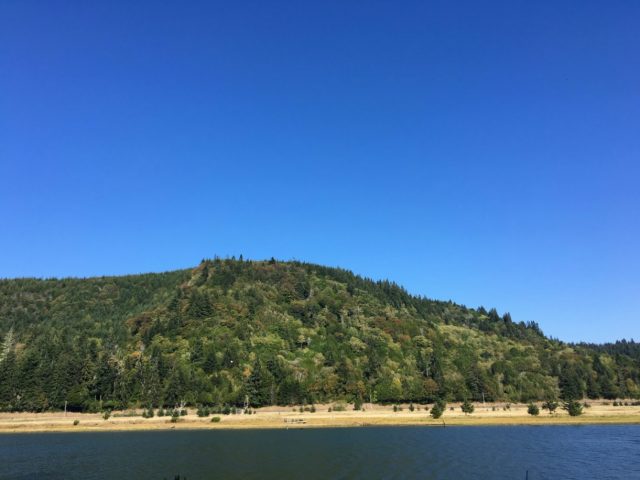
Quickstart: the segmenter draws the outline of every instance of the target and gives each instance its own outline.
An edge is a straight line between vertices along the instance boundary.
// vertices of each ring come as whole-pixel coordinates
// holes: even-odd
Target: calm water
[[[64,433],[0,435],[0,478],[15,479],[172,479],[179,474],[190,480],[219,478],[312,479],[476,479],[524,479],[528,469],[530,479],[640,479],[640,426],[550,426],[546,427],[463,427],[429,428],[399,427],[301,430],[128,432],[124,433]]]

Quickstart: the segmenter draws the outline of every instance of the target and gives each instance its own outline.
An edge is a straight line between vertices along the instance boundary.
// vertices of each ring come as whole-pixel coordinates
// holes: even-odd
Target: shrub
[[[430,414],[432,418],[437,419],[441,417],[444,412],[443,408],[437,404],[431,408],[431,412]]]
[[[444,400],[439,399],[441,400],[437,400],[433,407],[432,406],[431,411],[430,415],[433,417],[431,418],[437,419],[441,417],[445,410],[446,404]]]
[[[229,415],[231,412],[231,408],[227,405],[225,405],[222,409],[221,413],[225,415]]]
[[[397,405],[393,405],[393,411],[396,412],[398,411],[398,407]]]
[[[314,413],[316,412],[316,408],[315,405],[312,404],[310,408],[310,413]],[[254,413],[256,413],[255,410]]]
[[[108,410],[107,410],[103,412],[102,416],[104,420],[108,420],[110,418],[111,414],[112,413]]]
[[[188,410],[186,409],[182,409],[180,412],[180,416],[187,416],[188,414]]]
[[[466,414],[472,414],[474,411],[474,405],[470,402],[467,400],[465,400],[461,406],[461,410]]]
[[[219,416],[215,416],[211,418],[211,422],[214,423],[218,423],[222,420],[221,419]]]
[[[583,406],[579,402],[573,400],[567,401],[565,401],[562,408],[568,412],[570,416],[578,416],[582,414],[583,412],[582,413]]]
[[[539,415],[540,412],[538,406],[533,403],[529,403],[527,411],[530,415],[535,416]]]
[[[76,426],[81,422],[77,419],[73,421],[73,425]]]
[[[339,412],[346,411],[346,404],[342,403],[338,403],[333,405],[333,411],[335,412]]]
[[[415,409],[415,407],[413,403],[411,402],[409,406],[409,409],[412,413]]]
[[[158,409],[157,416],[159,417],[163,417],[165,414],[165,412],[162,407]]]
[[[180,412],[176,409],[175,408],[172,412],[170,421],[173,423],[174,423],[178,422],[180,414]]]
[[[353,410],[361,410],[363,402],[362,401],[358,396],[354,401],[354,405]]]
[[[208,417],[210,414],[209,408],[200,406],[197,410],[197,416],[202,418],[204,417]]]
[[[548,410],[549,414],[553,414],[557,408],[559,404],[555,401],[551,400],[548,400],[543,403],[542,408]]]

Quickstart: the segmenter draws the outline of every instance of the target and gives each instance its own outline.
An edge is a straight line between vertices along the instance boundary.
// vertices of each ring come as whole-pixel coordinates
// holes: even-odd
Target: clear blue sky
[[[606,341],[640,336],[640,3],[636,1],[368,2],[86,2],[7,0],[0,2],[0,276],[83,276],[159,271],[195,265],[204,257],[244,254],[248,258],[296,259],[345,267],[363,275],[395,280],[413,293],[511,312],[514,320],[537,320],[547,334],[569,341]]]

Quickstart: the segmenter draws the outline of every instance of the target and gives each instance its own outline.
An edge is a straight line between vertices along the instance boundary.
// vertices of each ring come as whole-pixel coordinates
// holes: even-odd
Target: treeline
[[[96,410],[134,407],[170,407],[178,405],[280,405],[333,401],[412,402],[501,400],[519,402],[549,399],[612,398],[640,397],[640,365],[637,344],[628,341],[617,345],[568,345],[545,337],[535,323],[512,322],[511,315],[413,296],[394,283],[361,278],[348,271],[297,262],[247,261],[241,258],[204,260],[193,270],[134,276],[51,280],[20,279],[0,281],[0,409],[43,411],[53,409]]]

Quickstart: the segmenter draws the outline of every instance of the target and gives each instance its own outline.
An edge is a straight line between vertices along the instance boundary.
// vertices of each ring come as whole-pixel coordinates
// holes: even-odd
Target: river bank
[[[394,412],[392,406],[364,405],[364,410],[355,411],[348,405],[346,411],[329,411],[330,405],[315,405],[316,412],[301,412],[297,409],[284,407],[268,407],[257,409],[255,414],[213,415],[206,417],[198,417],[194,409],[190,409],[188,415],[180,417],[174,424],[168,416],[148,418],[141,417],[142,411],[113,412],[112,416],[106,420],[99,414],[63,412],[31,413],[0,413],[0,433],[41,432],[158,430],[213,429],[309,428],[328,427],[390,426],[430,426],[457,425],[466,426],[521,425],[602,424],[640,424],[640,406],[614,406],[609,402],[590,402],[590,408],[585,408],[582,416],[572,417],[560,409],[552,415],[542,409],[538,417],[527,414],[527,405],[498,403],[476,404],[474,414],[465,415],[458,404],[449,404],[441,419],[433,419],[423,405],[416,405],[415,411],[410,411],[408,405],[402,405],[402,410]],[[215,416],[221,420],[215,423],[210,420]]]

